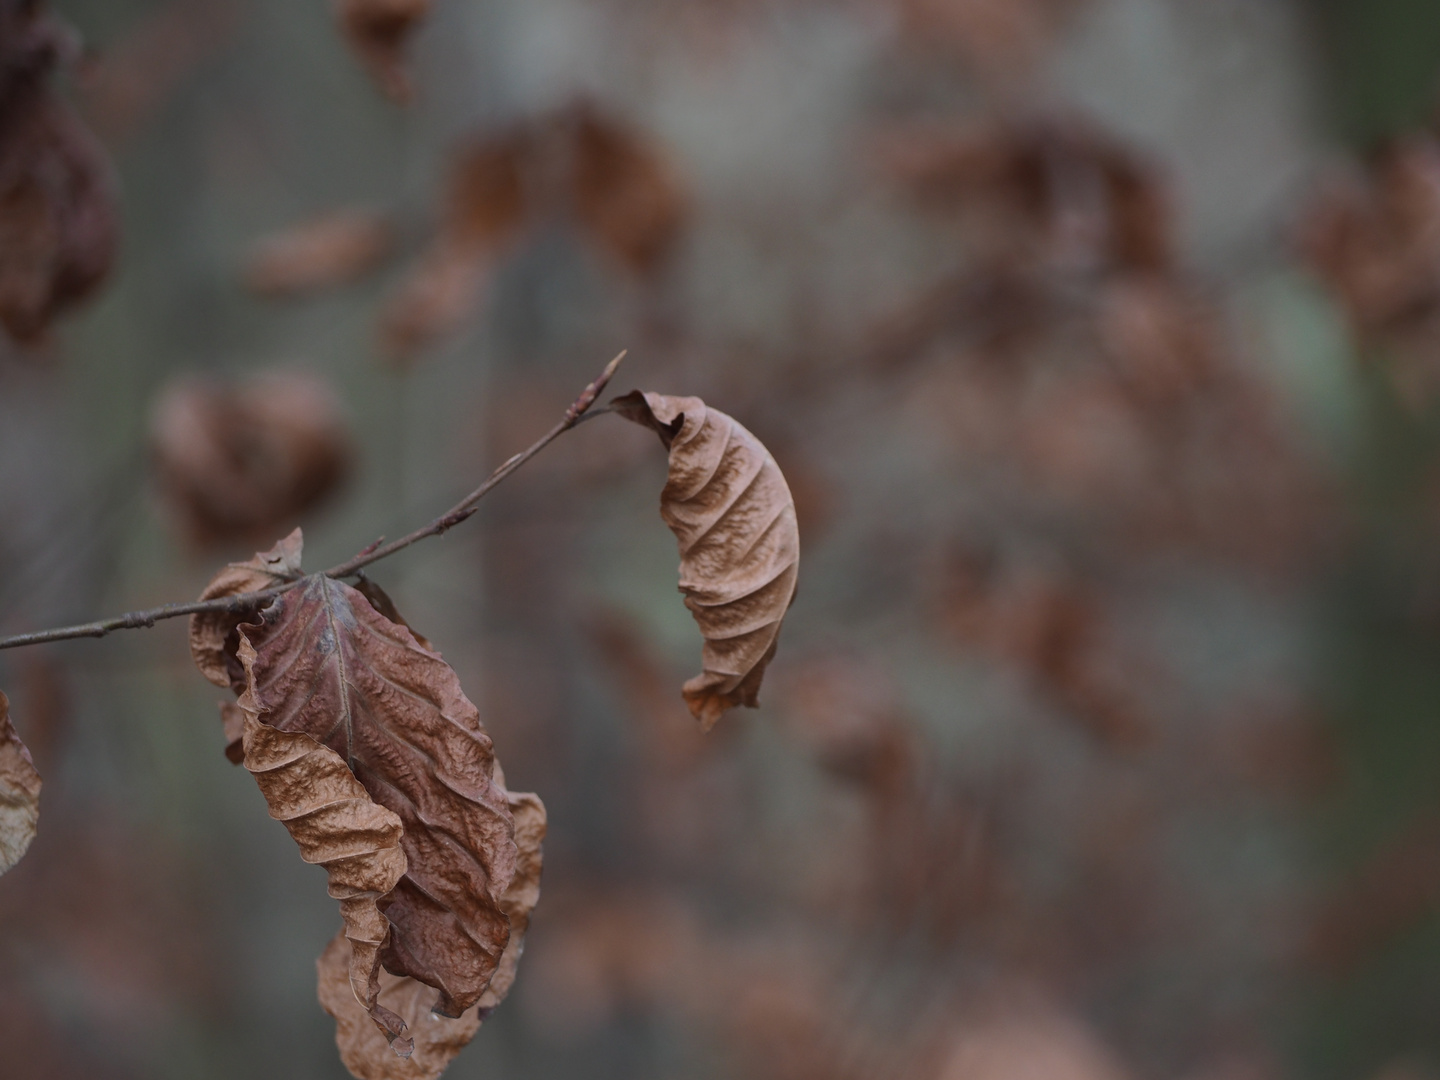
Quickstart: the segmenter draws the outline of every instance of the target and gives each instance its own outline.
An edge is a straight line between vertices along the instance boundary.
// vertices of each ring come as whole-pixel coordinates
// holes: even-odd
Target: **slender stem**
[[[473,514],[484,497],[504,480],[561,435],[578,424],[607,385],[626,353],[622,350],[567,409],[562,420],[528,448],[510,458],[500,466],[478,487],[453,507],[426,525],[390,543],[372,543],[352,558],[325,571],[325,575],[332,578],[347,577],[428,537],[441,535]],[[213,600],[168,604],[79,625],[17,635],[0,639],[0,649],[88,637],[102,637],[115,630],[154,626],[157,621],[205,612],[236,614],[254,610],[299,584],[298,579],[267,590],[238,594]]]

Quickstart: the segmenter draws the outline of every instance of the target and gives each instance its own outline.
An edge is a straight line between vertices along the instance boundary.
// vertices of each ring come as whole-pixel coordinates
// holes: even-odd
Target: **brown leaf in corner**
[[[404,1020],[378,1003],[381,955],[392,931],[378,905],[406,872],[406,857],[401,847],[401,821],[395,814],[374,802],[337,753],[303,733],[280,730],[259,719],[253,686],[239,699],[244,715],[244,766],[253,774],[273,817],[285,824],[306,862],[324,866],[329,876],[329,894],[339,902],[349,949],[347,982],[355,1000],[385,1033],[386,1043],[403,1056],[410,1052]],[[254,659],[254,650],[242,639],[241,654],[248,668]]]
[[[35,768],[28,750],[15,731],[9,716],[9,701],[4,693],[0,691],[0,875],[9,870],[23,857],[37,831],[41,779]]]
[[[511,923],[511,935],[500,964],[478,1007],[454,1019],[432,1015],[433,989],[416,979],[380,972],[381,1002],[405,1020],[414,1039],[414,1052],[407,1062],[396,1058],[349,988],[343,934],[335,937],[317,962],[319,1000],[336,1021],[336,1040],[343,1063],[359,1080],[433,1080],[474,1036],[486,1015],[503,1001],[513,982],[531,912],[538,898],[545,811],[539,799],[531,793],[507,793],[507,801],[516,820],[517,870],[500,903]],[[495,781],[504,786],[498,762]]]
[[[409,102],[414,89],[404,64],[404,52],[407,41],[429,10],[431,0],[337,0],[337,17],[352,47],[386,93],[398,102]]]
[[[615,401],[621,415],[656,431],[669,450],[669,477],[661,496],[661,515],[678,539],[681,554],[680,589],[705,638],[702,674],[686,681],[682,694],[694,715],[707,731],[727,709],[739,705],[756,706],[763,673],[773,655],[782,621],[795,595],[798,570],[799,538],[793,500],[783,475],[765,446],[736,421],[694,397],[676,397],[636,391]]]
[[[260,720],[287,732],[306,734],[340,755],[373,798],[400,818],[409,870],[379,907],[394,927],[381,956],[387,971],[416,978],[441,991],[435,1010],[454,1017],[477,1002],[492,980],[510,936],[509,920],[501,901],[516,871],[515,824],[503,789],[493,781],[494,759],[491,741],[450,666],[436,653],[420,647],[409,630],[385,618],[356,589],[315,574],[265,608],[261,625],[242,625],[239,655],[247,677],[247,693]]]

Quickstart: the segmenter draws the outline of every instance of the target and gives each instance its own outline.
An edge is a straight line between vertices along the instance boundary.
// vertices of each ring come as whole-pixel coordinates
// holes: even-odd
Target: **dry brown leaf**
[[[155,465],[162,494],[189,539],[198,546],[273,534],[332,494],[350,471],[352,448],[340,403],[328,384],[311,374],[293,371],[269,371],[236,382],[190,377],[173,382],[160,396],[151,418],[151,438]]]
[[[303,532],[297,528],[266,552],[258,553],[248,562],[228,564],[216,574],[199,597],[201,602],[271,588],[300,574],[303,551]],[[232,689],[238,694],[244,690],[244,675],[238,661],[236,628],[247,616],[215,612],[202,612],[191,616],[189,626],[189,642],[193,660],[203,675],[215,685]]]
[[[355,587],[381,615],[393,622],[408,629],[422,648],[432,652],[439,652],[432,643],[424,636],[415,631],[398,611],[392,599],[376,582],[365,576],[362,572],[358,577]]]
[[[339,902],[349,946],[348,981],[354,997],[386,1035],[387,1044],[403,1056],[411,1051],[404,1020],[378,1003],[381,954],[391,936],[391,927],[378,905],[406,872],[406,856],[401,846],[401,821],[395,814],[374,802],[337,753],[301,732],[283,731],[261,720],[253,682],[239,700],[244,714],[244,766],[252,773],[267,802],[271,816],[283,822],[307,862],[324,866],[329,877],[329,894]],[[243,637],[239,655],[248,672],[253,667],[256,652]]]
[[[795,595],[799,554],[799,537],[793,501],[783,474],[766,448],[739,423],[695,397],[676,397],[636,391],[614,402],[621,415],[656,431],[669,451],[669,476],[661,497],[661,516],[677,537],[681,554],[680,589],[705,638],[702,674],[686,681],[682,694],[694,715],[707,731],[727,709],[740,705],[756,707],[763,673],[773,655],[783,619]]]
[[[336,0],[337,17],[352,47],[386,93],[397,101],[408,102],[413,94],[413,88],[404,63],[404,50],[409,39],[429,10],[431,0]]]
[[[16,733],[9,715],[9,701],[4,693],[0,691],[0,875],[9,870],[22,858],[35,836],[38,822],[41,779],[33,764],[29,751]]]
[[[357,590],[322,575],[312,575],[264,610],[261,625],[242,625],[240,655],[247,677],[247,693],[260,719],[283,731],[306,734],[340,755],[373,798],[401,819],[408,872],[379,904],[393,928],[381,958],[388,971],[417,978],[440,991],[435,1011],[455,1017],[478,1001],[494,976],[511,931],[501,900],[516,871],[515,825],[503,789],[493,781],[494,756],[491,742],[452,669],[437,654],[420,646],[410,631],[385,618]]]
[[[385,1037],[357,1001],[349,980],[347,945],[342,931],[331,941],[317,961],[318,997],[323,1009],[336,1019],[336,1041],[343,1063],[358,1080],[434,1080],[478,1031],[482,1020],[475,1009],[457,1018],[442,1017],[432,1012],[434,989],[415,979],[380,970],[378,978],[379,995],[386,1007],[401,1018],[414,1045],[408,1059],[395,1055]]]
[[[482,1019],[504,1001],[514,983],[532,912],[539,898],[542,867],[542,848],[547,829],[547,818],[544,805],[536,794],[511,792],[506,790],[506,801],[515,823],[515,840],[517,853],[514,876],[501,899],[501,907],[510,923],[511,935],[496,971],[479,1002],[478,1013]],[[495,768],[496,783],[504,789],[503,774],[497,760]]]
[[[398,1059],[350,991],[343,934],[335,937],[317,962],[320,1004],[336,1019],[336,1041],[344,1064],[359,1080],[433,1080],[472,1038],[489,1012],[503,1000],[512,984],[532,909],[538,899],[546,811],[534,794],[507,792],[507,801],[516,820],[517,869],[501,902],[511,922],[511,937],[494,978],[476,1008],[455,1019],[432,1013],[433,989],[411,977],[379,973],[381,1002],[404,1020],[414,1040],[414,1052],[408,1060]],[[503,779],[497,761],[495,779],[502,788]]]
[[[372,209],[352,207],[333,212],[258,239],[247,254],[242,277],[250,291],[269,297],[291,297],[321,290],[352,281],[377,265],[389,253],[395,236],[387,217]]]

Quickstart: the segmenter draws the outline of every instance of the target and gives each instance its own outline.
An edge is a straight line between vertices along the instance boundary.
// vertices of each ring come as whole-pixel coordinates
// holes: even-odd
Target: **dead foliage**
[[[9,870],[24,856],[35,836],[38,822],[41,781],[28,749],[18,736],[10,719],[8,698],[0,692],[0,875]]]
[[[682,693],[694,716],[706,731],[732,706],[757,707],[760,682],[775,650],[782,621],[794,597],[798,575],[799,537],[793,501],[783,474],[766,448],[735,420],[693,397],[683,398],[635,391],[615,402],[620,414],[657,432],[669,452],[669,476],[661,497],[661,515],[678,539],[681,554],[680,587],[705,639],[702,674],[686,682]]]
[[[238,709],[221,706],[231,744],[239,721],[243,764],[254,775],[273,816],[285,823],[306,861],[325,866],[345,927],[319,962],[321,1003],[337,1019],[337,1042],[346,1065],[362,1080],[438,1074],[510,990],[539,887],[546,811],[535,795],[507,791],[488,735],[450,668],[425,640],[382,612],[395,606],[372,582],[366,594],[323,575],[310,575],[266,605],[251,623],[203,614],[191,617],[191,644],[198,668],[212,681],[240,691]],[[220,570],[204,594],[214,598],[263,588],[299,575],[303,544],[298,530],[268,552]],[[450,1019],[438,1025],[427,1019],[431,1011]]]

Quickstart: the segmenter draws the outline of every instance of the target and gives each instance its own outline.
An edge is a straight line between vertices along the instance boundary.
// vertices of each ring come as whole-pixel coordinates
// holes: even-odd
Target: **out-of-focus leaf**
[[[1301,244],[1314,267],[1338,295],[1358,330],[1369,333],[1394,331],[1431,314],[1440,303],[1440,141],[1426,132],[1389,143],[1374,155],[1363,181],[1332,182],[1313,199],[1301,229]]]
[[[28,749],[18,736],[9,715],[9,701],[4,693],[0,691],[0,875],[9,870],[22,858],[35,836],[38,822],[41,781]]]
[[[247,254],[243,272],[245,284],[252,292],[269,297],[291,297],[322,290],[356,279],[377,265],[389,253],[395,237],[386,216],[368,208],[351,208],[338,210],[258,239]]]
[[[27,344],[41,339],[55,315],[89,295],[108,272],[115,251],[117,233],[109,165],[92,136],[49,88],[49,75],[64,54],[75,49],[67,34],[36,4],[6,4],[0,11],[0,193],[0,321],[14,339]]]
[[[298,846],[304,861],[326,867],[330,895],[339,902],[350,950],[347,981],[356,1001],[385,1033],[387,1044],[403,1056],[411,1052],[404,1021],[378,1002],[381,955],[392,929],[376,904],[392,890],[406,870],[406,857],[401,847],[401,819],[372,800],[338,754],[301,732],[280,730],[261,720],[253,683],[239,699],[244,715],[244,765],[256,780],[274,818],[283,822]],[[255,662],[255,651],[243,637],[239,655],[248,672]]]
[[[397,101],[408,102],[413,94],[413,87],[405,65],[404,51],[408,40],[430,9],[430,0],[336,0],[337,17],[353,49],[386,93]]]
[[[729,707],[756,706],[763,673],[773,655],[782,621],[795,593],[798,572],[799,538],[793,501],[782,472],[766,448],[739,423],[695,397],[676,397],[635,391],[614,403],[621,415],[656,431],[669,451],[669,476],[661,497],[661,516],[677,537],[681,554],[680,589],[705,638],[702,674],[687,681],[682,692],[693,714],[708,730]]]
[[[433,246],[409,272],[396,291],[387,301],[380,319],[380,338],[392,361],[402,364],[426,346],[452,333],[465,324],[475,309],[489,273],[489,260],[484,252],[441,241]]]
[[[381,956],[387,971],[416,978],[440,990],[435,1010],[453,1017],[475,1004],[490,984],[511,933],[501,900],[516,871],[515,824],[503,789],[493,781],[494,759],[491,741],[451,668],[439,655],[420,646],[409,630],[385,618],[357,590],[321,575],[314,575],[264,609],[261,625],[242,625],[240,655],[247,673],[247,694],[260,720],[280,730],[307,735],[337,753],[377,802],[399,816],[409,870],[379,905],[394,927]]]
[[[1040,1013],[1028,1016],[1018,1012],[964,1027],[956,1036],[938,1073],[939,1080],[1027,1080],[1044,1076],[1048,1080],[1125,1080],[1129,1073],[1092,1031],[1066,1016]]]
[[[152,414],[151,437],[155,466],[163,495],[189,539],[198,546],[274,533],[330,495],[348,475],[353,454],[340,403],[328,385],[315,376],[295,371],[270,371],[236,383],[189,377],[172,384],[160,397]]]
[[[387,303],[381,318],[381,339],[394,359],[407,359],[422,348],[456,331],[470,316],[481,298],[493,261],[525,228],[532,208],[525,177],[534,155],[534,133],[527,126],[517,126],[493,136],[469,142],[455,157],[448,176],[444,214],[439,233]]]
[[[577,107],[573,119],[573,196],[576,215],[592,241],[637,273],[653,271],[674,245],[687,212],[683,193],[664,156],[638,133],[586,104]]]
[[[888,139],[885,156],[898,176],[932,209],[950,211],[972,220],[990,259],[1079,271],[1160,272],[1172,266],[1173,252],[1170,199],[1158,171],[1147,159],[1102,131],[1083,125],[1042,120],[1028,123],[998,122],[954,130],[915,130]]]
[[[619,119],[584,101],[473,138],[458,151],[449,172],[444,213],[435,239],[387,304],[381,320],[381,339],[394,358],[401,361],[460,328],[480,304],[493,265],[532,228],[548,219],[566,221],[587,242],[637,275],[654,274],[674,247],[689,209],[684,190],[661,147]]]

